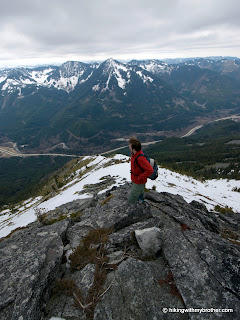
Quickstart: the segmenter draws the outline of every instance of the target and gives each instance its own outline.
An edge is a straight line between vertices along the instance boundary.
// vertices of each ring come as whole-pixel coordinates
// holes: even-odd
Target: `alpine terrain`
[[[118,154],[110,157],[96,156],[86,156],[71,160],[49,180],[37,196],[12,207],[5,207],[0,213],[0,251],[1,255],[0,274],[1,281],[0,294],[0,319],[47,320],[111,319],[115,320],[164,319],[239,319],[240,287],[239,277],[240,243],[239,220],[240,214],[239,197],[240,181],[227,179],[199,181],[163,168],[159,167],[159,177],[154,181],[147,181],[145,196],[147,202],[129,205],[127,199],[130,189],[129,157]]]
[[[52,66],[33,68],[23,68],[0,70],[0,146],[13,146],[23,153],[43,153],[50,149],[55,152],[83,155],[100,153],[124,145],[124,140],[133,134],[138,134],[141,139],[147,141],[158,140],[166,136],[173,135],[178,136],[185,133],[200,122],[239,114],[240,90],[240,59],[222,59],[197,59],[174,64],[170,64],[157,60],[138,61],[134,60],[127,63],[122,63],[113,59],[109,59],[101,63],[85,63],[69,61],[60,66]]]

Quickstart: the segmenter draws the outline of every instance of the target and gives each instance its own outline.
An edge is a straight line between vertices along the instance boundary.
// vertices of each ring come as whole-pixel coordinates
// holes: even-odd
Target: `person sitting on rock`
[[[131,152],[131,175],[132,185],[130,193],[128,197],[128,201],[129,203],[144,202],[144,190],[147,179],[153,172],[153,168],[152,167],[144,155],[142,150],[141,149],[141,142],[135,137],[133,137],[129,139],[129,148]]]

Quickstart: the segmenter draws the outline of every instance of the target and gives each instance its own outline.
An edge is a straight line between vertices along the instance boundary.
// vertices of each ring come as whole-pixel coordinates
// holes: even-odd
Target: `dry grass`
[[[108,235],[114,231],[110,229],[99,228],[91,231],[83,238],[80,245],[76,249],[70,256],[69,259],[71,262],[70,267],[72,271],[77,270],[81,270],[88,264],[93,262],[96,266],[94,277],[93,285],[89,288],[87,297],[85,301],[83,301],[82,296],[76,288],[74,295],[77,304],[83,309],[86,314],[88,319],[93,319],[94,311],[96,304],[107,290],[103,287],[107,277],[108,272],[113,269],[113,266],[108,264],[109,258],[106,256],[107,252],[105,246],[108,241]],[[72,283],[70,288],[75,287]]]
[[[238,234],[230,230],[226,229],[222,229],[221,231],[221,235],[223,238],[228,240],[234,244],[240,245],[240,238]]]
[[[101,205],[104,205],[108,203],[112,197],[115,197],[113,195],[109,195],[109,196],[102,201],[101,200]]]
[[[19,227],[13,230],[5,237],[0,239],[0,242],[11,237],[14,233],[20,230],[26,229],[30,227],[26,226],[24,227]]]

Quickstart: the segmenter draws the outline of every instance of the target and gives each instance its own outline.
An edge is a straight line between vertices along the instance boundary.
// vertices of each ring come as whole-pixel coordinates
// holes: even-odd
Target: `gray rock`
[[[6,313],[9,319],[13,320],[26,319],[34,320],[39,319],[42,311],[44,302],[52,283],[59,275],[63,250],[63,246],[62,237],[66,231],[68,226],[68,221],[59,222],[54,225],[41,228],[33,228],[21,230],[12,235],[11,237],[0,242],[0,253],[1,257],[0,272],[1,283],[0,292],[0,317],[2,320]]]
[[[210,258],[213,264],[211,267],[203,257],[203,253],[199,254],[198,246],[188,239],[192,237],[193,231],[187,230],[183,232],[176,229],[170,229],[164,233],[164,240],[163,253],[171,269],[178,289],[182,296],[186,306],[186,308],[212,308],[219,309],[232,308],[235,312],[228,315],[228,319],[235,319],[239,318],[239,298],[231,291],[226,286],[226,278],[219,283],[219,279],[224,275],[219,274],[219,267],[217,267],[218,261],[213,261],[215,257],[214,256]],[[189,313],[190,319],[216,319],[216,313]],[[231,273],[232,277],[237,277],[236,261],[230,261],[229,265],[233,262],[232,267],[236,270]],[[198,235],[198,240],[201,246],[204,244],[204,235],[200,231]],[[224,313],[217,314],[219,319],[226,319]],[[202,247],[202,249],[208,256],[208,249]],[[225,244],[218,246],[224,248]],[[225,268],[222,263],[220,268]]]
[[[81,213],[83,210],[91,206],[92,202],[92,199],[86,198],[88,199],[83,199],[75,200],[71,202],[66,203],[58,207],[53,210],[51,210],[44,214],[45,218],[43,219],[50,222],[56,220],[60,218],[64,218],[71,217],[71,214],[74,214],[79,213],[79,218],[80,220]]]
[[[111,286],[105,294],[95,308],[94,320],[104,320],[108,319],[117,320],[132,320],[147,319],[151,320],[166,319],[176,319],[175,314],[165,314],[161,309],[175,305],[176,308],[184,308],[183,304],[177,297],[172,295],[167,285],[162,286],[158,283],[161,278],[165,278],[169,271],[168,267],[162,258],[149,262],[144,262],[130,258],[121,264],[116,271],[109,274],[106,284],[106,287]],[[187,314],[179,314],[177,319],[188,319]]]
[[[163,255],[170,267],[178,289],[184,301],[187,308],[211,308],[220,309],[231,308],[235,312],[227,314],[229,319],[236,319],[240,317],[239,312],[239,291],[240,285],[239,280],[239,246],[235,245],[221,236],[221,226],[227,226],[230,230],[235,228],[235,224],[229,225],[229,219],[236,221],[239,218],[233,215],[226,220],[219,217],[219,221],[216,221],[216,216],[206,212],[205,207],[203,211],[200,206],[190,205],[178,197],[165,193],[159,194],[155,192],[149,192],[148,197],[152,202],[155,207],[160,209],[153,212],[161,219],[163,225],[161,229],[163,238]],[[216,319],[216,315],[219,319],[225,319],[225,313],[189,313],[190,319]],[[216,229],[211,226],[215,225]],[[184,220],[186,224],[183,225]]]
[[[160,229],[156,227],[151,227],[153,228],[148,228],[140,230],[135,230],[135,236],[139,246],[142,250],[142,251],[145,256],[149,256],[156,255],[159,250],[161,249],[163,241],[162,242],[162,237]]]
[[[145,221],[141,222],[135,223],[114,233],[109,236],[109,242],[113,248],[124,248],[130,245],[133,239],[133,234],[136,229],[140,230],[143,229],[153,227],[160,227],[162,224],[159,218],[157,217],[153,217],[155,218],[150,218]]]
[[[69,228],[69,229],[67,233],[67,238],[69,243],[69,247],[73,249],[77,248],[77,247],[80,243],[83,237],[87,235],[94,227],[93,226],[85,225],[86,221],[78,223],[76,223],[73,227]]]
[[[124,256],[124,252],[120,250],[118,251],[116,251],[107,255],[107,256],[109,259],[109,263],[113,264],[117,264],[121,262],[122,262]]]
[[[207,211],[206,207],[194,201],[190,205],[180,196],[150,191],[145,194],[150,204],[128,205],[127,198],[131,186],[127,183],[119,188],[113,188],[103,195],[96,195],[91,199],[67,204],[48,214],[54,218],[56,214],[76,212],[81,211],[81,220],[67,219],[44,227],[39,223],[31,223],[27,229],[16,231],[11,237],[0,242],[1,259],[0,264],[0,319],[8,320],[48,320],[52,317],[61,317],[67,320],[86,320],[86,315],[83,310],[75,305],[74,297],[63,292],[57,293],[51,291],[56,279],[73,280],[81,290],[85,300],[96,275],[95,264],[87,264],[83,270],[78,270],[73,273],[64,266],[63,249],[68,252],[75,249],[80,244],[83,237],[93,228],[113,228],[105,248],[109,260],[107,280],[104,285],[106,291],[96,305],[94,316],[95,320],[184,319],[227,319],[225,313],[205,313],[189,312],[185,314],[172,312],[163,313],[162,308],[220,308],[231,308],[235,311],[226,315],[228,319],[239,319],[240,292],[239,269],[240,246],[238,245],[240,238],[239,222],[240,214],[221,214]],[[152,231],[147,241],[139,241],[139,245],[133,235],[135,230],[141,234],[149,228],[156,231],[155,237]],[[147,258],[143,259],[139,246],[141,246]],[[158,253],[151,262],[149,255]],[[88,186],[93,190],[94,186]]]
[[[53,294],[47,303],[45,310],[45,316],[44,320],[47,320],[52,317],[61,317],[67,320],[69,319],[74,320],[85,320],[87,319],[83,309],[76,305],[75,298],[63,292],[58,292]],[[68,274],[64,279],[69,279],[73,280],[81,291],[83,298],[86,299],[88,294],[88,291],[92,284],[94,279],[95,265],[89,264],[82,270],[76,271],[72,274]]]

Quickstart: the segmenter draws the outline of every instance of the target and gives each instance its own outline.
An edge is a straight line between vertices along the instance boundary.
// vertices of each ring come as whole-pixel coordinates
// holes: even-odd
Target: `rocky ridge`
[[[190,308],[205,309],[234,309],[227,312],[227,319],[238,319],[240,315],[239,246],[240,233],[238,225],[240,218],[239,214],[220,214],[208,211],[204,205],[194,201],[189,204],[181,197],[167,193],[159,193],[152,190],[146,193],[147,203],[129,205],[126,200],[131,186],[127,183],[120,187],[114,187],[102,195],[95,195],[90,199],[77,200],[43,214],[39,213],[39,220],[22,229],[16,231],[0,242],[1,261],[0,266],[1,285],[0,290],[0,319],[8,320],[48,320],[54,317],[60,317],[67,320],[88,319],[102,320],[175,319],[226,319],[226,312],[193,312]],[[177,310],[189,309],[189,311],[170,312],[169,308]]]

